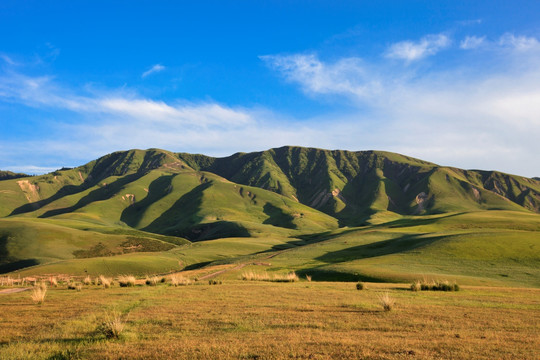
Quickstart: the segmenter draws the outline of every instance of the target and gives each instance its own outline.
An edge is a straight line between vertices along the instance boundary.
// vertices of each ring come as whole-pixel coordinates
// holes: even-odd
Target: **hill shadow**
[[[19,259],[11,257],[7,248],[7,245],[9,234],[2,234],[0,237],[0,274],[7,273],[28,267],[37,265],[40,263],[35,259]]]
[[[148,188],[148,195],[143,199],[127,207],[122,213],[120,219],[131,227],[136,227],[140,222],[146,210],[154,203],[160,200],[170,193],[173,179],[177,174],[171,175],[164,175],[151,182]]]
[[[178,234],[185,229],[197,225],[204,218],[197,213],[201,210],[202,199],[204,191],[209,188],[212,184],[211,182],[205,182],[195,187],[191,190],[180,197],[169,209],[165,211],[149,225],[141,230],[145,231],[168,235],[182,236]]]
[[[39,216],[39,218],[45,218],[59,215],[72,212],[77,210],[93,202],[106,200],[111,198],[115,195],[126,185],[141,178],[145,174],[141,173],[134,173],[120,178],[113,182],[104,186],[94,190],[82,198],[74,205],[69,207],[50,210]]]
[[[398,238],[380,241],[373,243],[355,246],[344,249],[329,252],[314,259],[330,264],[334,264],[353,260],[369,258],[394,254],[412,250],[421,247],[428,245],[447,236],[438,236],[426,238],[416,234],[414,235],[405,235]]]
[[[270,217],[264,221],[263,224],[267,224],[275,226],[280,227],[291,229],[297,229],[297,225],[293,223],[294,217],[291,215],[286,213],[280,208],[270,203],[266,203],[263,208],[264,213]]]

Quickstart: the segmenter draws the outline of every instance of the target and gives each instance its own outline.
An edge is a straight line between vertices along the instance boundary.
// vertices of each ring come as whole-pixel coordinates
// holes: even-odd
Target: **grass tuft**
[[[292,282],[299,281],[299,277],[297,275],[294,271],[284,275],[282,274],[274,274],[272,277],[268,274],[266,272],[262,273],[258,273],[251,271],[246,271],[241,276],[242,280],[253,281],[259,281],[282,282]]]
[[[160,278],[156,277],[158,276],[154,276],[149,278],[147,276],[145,283],[145,284],[149,286],[155,286],[160,282]]]
[[[313,276],[309,275],[306,274],[305,276],[307,281],[310,282],[312,281],[312,277]]]
[[[113,284],[112,279],[106,277],[102,275],[100,275],[97,282],[98,285],[102,285],[105,288],[110,288],[112,285]]]
[[[364,283],[362,282],[358,282],[356,285],[356,289],[359,290],[364,290],[366,287]]]
[[[388,292],[387,292],[382,295],[379,296],[379,301],[385,312],[386,311],[391,311],[393,308],[395,304],[395,300],[390,296]]]
[[[430,283],[425,281],[421,282],[422,281],[416,280],[410,287],[411,291],[447,291],[445,292],[454,291],[459,291],[460,289],[459,285],[456,283],[451,284],[447,281],[434,281]]]
[[[119,276],[118,279],[118,283],[120,287],[134,287],[136,282],[136,278],[134,276],[130,275],[127,275],[123,276]]]
[[[40,283],[40,284],[35,286],[32,291],[31,295],[31,299],[37,304],[43,304],[44,301],[46,296],[47,290],[47,285],[44,283]]]
[[[98,333],[103,335],[109,339],[118,339],[121,335],[124,330],[125,330],[126,322],[121,313],[116,311],[105,315],[105,318],[102,323],[98,326],[97,331]]]
[[[86,285],[90,285],[92,284],[92,280],[90,276],[86,276],[83,280],[83,284]]]
[[[176,287],[178,286],[182,286],[189,285],[193,282],[188,278],[186,278],[180,275],[175,274],[170,276],[171,281],[171,285]]]

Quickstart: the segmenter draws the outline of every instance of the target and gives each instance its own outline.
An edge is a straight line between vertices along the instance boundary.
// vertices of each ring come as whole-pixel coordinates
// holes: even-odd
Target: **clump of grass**
[[[425,291],[458,291],[461,289],[457,283],[450,284],[447,280],[443,281],[434,281],[430,283],[423,281],[424,282],[417,281],[412,284],[410,288],[413,291],[420,291],[418,290]]]
[[[176,287],[179,286],[183,286],[191,284],[193,282],[188,278],[186,278],[180,275],[176,275],[176,274],[170,276],[171,281],[171,285]]]
[[[312,280],[312,276],[306,274],[305,277],[308,282],[311,282]]]
[[[112,284],[112,279],[106,277],[102,275],[100,275],[97,282],[98,285],[102,285],[105,288],[110,288]]]
[[[271,277],[266,272],[262,273],[256,273],[252,271],[247,271],[242,274],[242,279],[249,281],[260,281],[283,282],[294,282],[300,279],[294,271],[284,275],[282,274],[276,274]]]
[[[122,333],[125,329],[126,322],[121,313],[116,311],[109,314],[106,314],[104,319],[97,329],[97,332],[103,335],[107,338],[110,339],[114,338],[115,339],[119,338]]]
[[[75,290],[79,292],[82,290],[83,286],[83,284],[81,283],[77,283],[75,286]]]
[[[299,281],[299,278],[295,272],[293,271],[283,276],[275,275],[273,280],[271,281],[284,282],[292,282]]]
[[[423,284],[419,281],[416,281],[411,284],[410,289],[412,291],[420,291],[421,289],[421,285]]]
[[[14,284],[14,279],[9,276],[5,277],[2,277],[0,281],[0,285],[3,286],[13,286]]]
[[[364,283],[359,281],[356,285],[356,289],[359,290],[364,290],[366,287]]]
[[[145,283],[145,284],[149,286],[156,286],[160,280],[157,276],[155,276],[148,278],[147,276]]]
[[[47,286],[45,283],[41,283],[38,285],[34,286],[34,287],[31,294],[31,299],[37,304],[42,304],[44,301],[46,296],[47,290]]]
[[[67,285],[67,289],[70,290],[75,290],[76,288],[76,284],[72,282],[69,282]]]
[[[161,277],[160,280],[161,283],[166,283],[167,280],[166,277]]]
[[[380,296],[379,297],[379,301],[385,312],[386,311],[391,311],[393,308],[395,304],[395,301],[387,292]]]
[[[86,276],[83,280],[83,284],[86,285],[90,285],[92,284],[92,280],[90,276]]]
[[[118,283],[120,287],[134,287],[135,285],[136,279],[134,276],[130,275],[125,275],[127,276],[119,276],[118,279]]]
[[[57,287],[58,285],[58,279],[57,281],[56,277],[50,277],[49,280],[49,284],[52,286]]]
[[[214,279],[208,281],[209,285],[221,285],[222,283],[222,281],[221,280],[217,281],[219,280],[212,280]]]
[[[251,271],[246,271],[241,274],[242,280],[249,281],[270,281],[270,277],[269,276],[266,272],[262,273],[258,273]]]

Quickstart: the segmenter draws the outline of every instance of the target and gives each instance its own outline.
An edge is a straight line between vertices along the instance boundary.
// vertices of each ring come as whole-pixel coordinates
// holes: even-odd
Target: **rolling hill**
[[[494,171],[466,170],[442,166],[394,153],[378,151],[356,152],[295,147],[283,147],[260,152],[236,154],[222,158],[152,149],[114,152],[77,168],[60,170],[42,176],[20,177],[8,174],[0,182],[0,272],[19,271],[23,273],[52,272],[140,273],[176,271],[221,262],[236,262],[273,254],[274,271],[293,268],[299,272],[317,273],[321,279],[372,278],[382,280],[404,280],[420,274],[451,275],[475,281],[511,282],[538,286],[540,258],[540,181]]]

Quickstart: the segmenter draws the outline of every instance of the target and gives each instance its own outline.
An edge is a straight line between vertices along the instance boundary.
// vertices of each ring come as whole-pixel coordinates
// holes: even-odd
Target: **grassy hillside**
[[[373,220],[379,212],[389,211],[400,215],[433,214],[457,211],[491,210],[540,211],[540,181],[496,172],[463,170],[439,166],[435,164],[393,153],[378,151],[355,152],[294,147],[283,147],[250,154],[239,153],[225,158],[212,158],[201,155],[177,154],[181,159],[194,168],[215,173],[237,183],[260,187],[278,193],[324,212],[339,219],[342,225],[357,226]]]
[[[377,151],[354,152],[293,147],[284,147],[256,153],[240,153],[224,158],[213,158],[202,155],[178,154],[156,149],[115,152],[77,168],[60,170],[46,175],[0,180],[0,272],[22,269],[21,274],[52,273],[141,273],[179,271],[185,268],[235,264],[271,256],[269,271],[297,270],[300,274],[312,274],[316,279],[349,280],[406,281],[420,277],[456,279],[463,283],[505,284],[539,286],[540,235],[540,181],[501,173],[450,168],[397,154]]]

